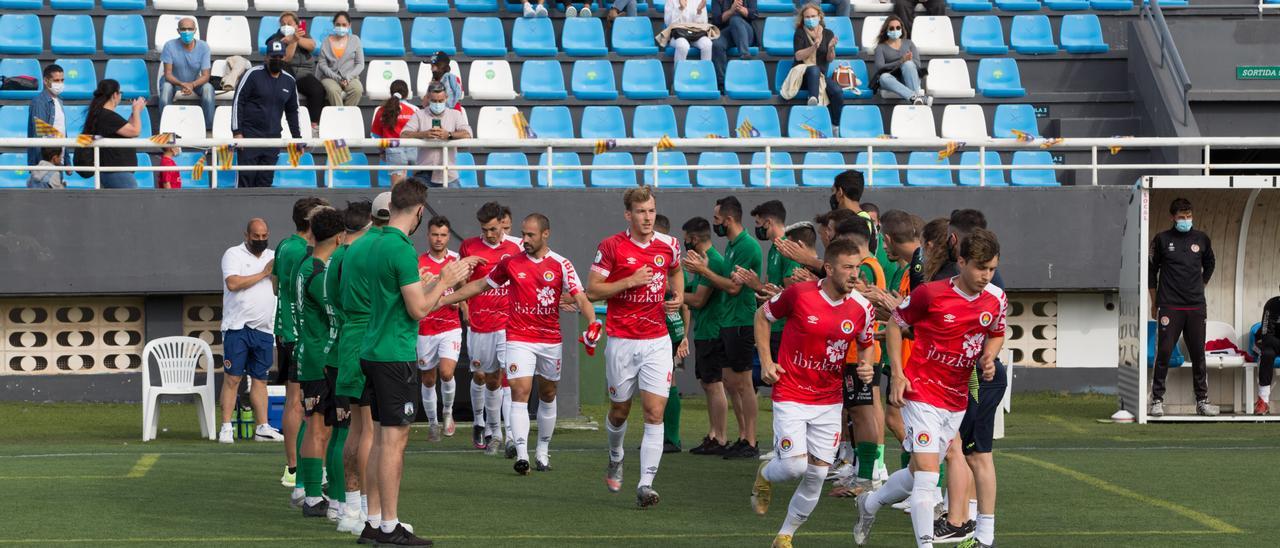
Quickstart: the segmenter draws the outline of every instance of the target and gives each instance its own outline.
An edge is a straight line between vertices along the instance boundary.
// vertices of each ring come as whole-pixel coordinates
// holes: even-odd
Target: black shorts
[[[376,362],[360,359],[361,366],[366,378],[366,386],[372,386],[371,401],[366,402],[370,408],[373,420],[386,427],[409,426],[416,420],[416,404],[420,397],[418,371],[415,362]]]
[[[365,407],[369,407],[373,399],[372,384],[366,381],[360,397],[356,398],[347,398],[348,405],[351,405]]]
[[[325,425],[332,427],[336,422],[336,411],[334,407],[334,386],[330,379],[326,378],[315,380],[300,381],[303,395],[303,406],[304,416],[308,418],[318,415],[323,417]]]
[[[874,367],[874,377],[870,383],[864,383],[856,376],[856,364],[847,363],[844,378],[843,389],[844,395],[844,408],[874,405],[874,395],[873,388],[879,386],[882,374],[878,365]]]
[[[782,338],[782,331],[775,331],[770,334],[771,357],[775,364],[777,363],[779,358],[779,354]]]
[[[1006,366],[997,359],[995,377],[989,382],[980,380],[977,401],[970,395],[967,409],[959,429],[962,442],[962,450],[965,455],[976,453],[990,453],[993,448],[994,427],[996,414],[1000,412],[1000,407],[1007,387]]]
[[[331,395],[333,399],[333,404],[334,414],[332,426],[345,427],[349,427],[351,414],[351,398],[336,395],[336,391],[331,390]],[[331,389],[336,388],[338,369],[334,366],[325,366],[325,377],[329,381]]]
[[[721,338],[724,348],[724,361],[721,368],[726,368],[738,373],[751,371],[756,354],[754,335],[754,327],[750,326],[742,327],[727,327],[721,329]]]
[[[276,384],[284,384],[294,382],[298,382],[296,375],[295,346],[295,342],[284,342],[277,338],[277,358],[276,362],[277,368]]]
[[[707,385],[723,381],[722,369],[724,362],[724,347],[723,342],[720,338],[695,340],[695,376],[701,382]]]

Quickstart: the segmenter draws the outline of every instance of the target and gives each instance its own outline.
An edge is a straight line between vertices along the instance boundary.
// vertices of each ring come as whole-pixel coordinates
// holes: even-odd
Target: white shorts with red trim
[[[417,341],[418,370],[426,371],[435,369],[441,360],[448,360],[457,361],[461,350],[461,328],[456,329],[433,335],[419,335]]]
[[[929,404],[908,400],[901,410],[902,417],[907,436],[903,441],[904,450],[909,452],[936,453],[944,457],[950,444],[957,434],[965,413],[964,411],[951,411],[939,408]]]
[[[773,417],[774,446],[779,458],[795,457],[809,455],[816,459],[831,464],[834,460],[841,437],[842,404],[811,405],[794,402],[774,401],[772,405]]]
[[[470,369],[473,373],[477,371],[487,374],[498,372],[503,366],[505,362],[505,354],[506,334],[505,330],[484,333],[472,331],[468,332],[467,347],[471,362]]]
[[[651,339],[624,339],[611,337],[607,339],[605,349],[605,366],[609,397],[614,402],[630,401],[638,385],[640,390],[667,397],[672,382],[673,362],[673,355],[670,337],[663,336]]]
[[[561,376],[562,343],[538,343],[518,341],[506,342],[506,360],[507,366],[506,375],[507,379],[517,379],[529,377],[535,374],[549,381],[558,382]]]

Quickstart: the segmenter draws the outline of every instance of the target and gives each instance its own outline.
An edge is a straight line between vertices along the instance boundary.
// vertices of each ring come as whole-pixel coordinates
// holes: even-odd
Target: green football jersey
[[[694,330],[693,335],[695,340],[719,339],[723,304],[723,293],[710,284],[709,280],[699,275],[688,276],[686,286],[688,291],[692,293],[697,291],[698,287],[707,286],[711,292],[707,303],[702,308],[695,308],[691,310],[691,318],[694,323]],[[710,247],[706,252],[708,267],[712,272],[721,272],[724,268],[724,258],[714,247]]]
[[[800,267],[799,263],[782,255],[775,247],[771,247],[767,255],[766,272],[766,282],[774,284],[780,287],[784,287],[784,282],[785,278],[789,277],[796,268]],[[781,332],[785,326],[786,320],[783,318],[771,324],[771,332]]]
[[[724,267],[718,274],[726,278],[731,278],[735,267],[740,267],[755,272],[758,277],[762,272],[762,254],[760,244],[746,229],[726,245]],[[736,295],[724,294],[724,303],[722,328],[752,326],[757,306],[754,290],[745,287]]]
[[[296,353],[296,361],[298,365],[298,381],[307,381],[320,380],[324,378],[323,370],[330,350],[337,338],[337,326],[332,320],[333,314],[328,297],[325,278],[328,263],[312,256],[300,266],[295,276],[296,292],[298,296],[298,322],[299,326]]]
[[[378,362],[416,362],[418,319],[410,316],[406,310],[401,288],[406,285],[421,282],[415,248],[407,235],[394,227],[385,227],[382,234],[369,251],[368,263],[372,282],[370,295],[371,306],[368,326],[362,346],[360,357],[364,360]]]
[[[272,275],[277,279],[277,304],[274,331],[276,337],[283,342],[290,343],[296,341],[297,337],[295,317],[295,296],[294,277],[306,254],[307,241],[295,233],[279,243],[275,252]]]
[[[366,234],[348,247],[340,262],[335,264],[338,287],[338,308],[342,310],[343,321],[339,334],[336,363],[339,373],[336,391],[337,395],[354,398],[362,397],[365,381],[359,362],[359,358],[367,326],[369,314],[369,293],[370,281],[368,273],[369,251],[372,245],[381,235],[382,227],[371,227]]]
[[[327,303],[330,307],[331,317],[336,332],[339,336],[330,347],[325,360],[326,366],[338,367],[340,334],[345,321],[345,313],[339,305],[341,290],[340,285],[342,264],[350,246],[343,244],[336,249],[330,259],[328,267],[325,272],[325,286]]]

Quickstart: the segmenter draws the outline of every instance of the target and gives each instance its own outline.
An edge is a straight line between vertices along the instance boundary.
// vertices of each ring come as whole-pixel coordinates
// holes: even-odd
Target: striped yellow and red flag
[[[668,135],[664,134],[659,140],[657,144],[657,150],[662,151],[666,151],[675,149],[675,146]]]
[[[229,171],[233,164],[234,154],[231,146],[227,145],[223,145],[215,148],[216,159],[220,170]]]
[[[1035,138],[1031,135],[1023,131],[1016,129],[1010,129],[1011,132],[1019,142],[1032,142]]]
[[[758,138],[760,135],[759,131],[752,125],[749,119],[744,119],[743,123],[736,129],[737,134],[739,138]]]
[[[298,143],[289,143],[286,148],[288,156],[289,163],[291,167],[297,167],[304,152],[305,146]]]
[[[351,161],[351,154],[349,148],[344,139],[336,139],[334,140],[326,140],[324,144],[328,160],[328,164],[332,166],[343,165]]]
[[[517,111],[516,113],[511,116],[516,129],[518,137],[522,139],[531,139],[538,138],[531,128],[527,120],[522,113]]]
[[[1063,138],[1050,138],[1041,143],[1040,146],[1041,149],[1048,149],[1065,141]]]
[[[382,149],[392,148],[396,148],[400,146],[399,139],[381,139],[379,142],[379,147]]]
[[[63,133],[51,124],[39,118],[33,118],[37,136],[44,137],[51,137],[56,138],[63,137]]]
[[[206,155],[202,154],[195,163],[192,168],[192,178],[194,182],[202,179],[204,170],[206,163]]]
[[[946,160],[964,147],[965,143],[956,141],[949,141],[944,149],[938,152],[938,160]]]
[[[821,131],[807,124],[802,124],[801,128],[808,132],[810,138],[814,139],[818,139],[825,138],[825,134]]]
[[[602,139],[596,141],[594,148],[594,154],[599,155],[615,148],[616,146],[616,140],[612,139]]]
[[[176,134],[169,132],[164,132],[152,136],[147,140],[158,145],[166,145],[173,144],[176,140]]]
[[[87,134],[80,134],[76,139],[77,145],[81,147],[86,147],[88,146],[99,137],[93,135]]]

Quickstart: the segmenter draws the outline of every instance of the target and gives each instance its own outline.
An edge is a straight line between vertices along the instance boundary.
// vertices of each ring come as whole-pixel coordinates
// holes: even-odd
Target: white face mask
[[[51,83],[48,85],[48,89],[51,94],[55,96],[60,95],[63,91],[65,87],[65,83],[61,82],[56,83]]]
[[[282,35],[286,37],[294,35],[297,29],[293,26],[289,26],[281,26],[279,30]]]

